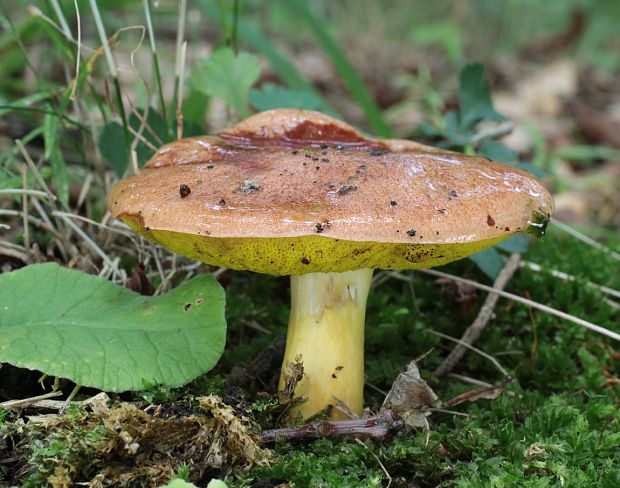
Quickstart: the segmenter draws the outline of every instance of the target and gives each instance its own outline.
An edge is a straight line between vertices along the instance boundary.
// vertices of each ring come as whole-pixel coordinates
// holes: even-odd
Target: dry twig
[[[573,323],[615,340],[620,341],[620,333],[615,332],[606,328],[562,311],[502,290],[497,290],[490,286],[485,285],[478,282],[432,269],[419,269],[418,272],[466,284],[491,293],[495,293],[502,297],[518,302]],[[388,271],[387,274],[403,281],[408,281],[410,278],[397,272]]]
[[[367,437],[379,441],[383,440],[389,433],[402,429],[404,424],[395,415],[391,410],[384,409],[377,415],[370,417],[364,418],[333,421],[324,421],[305,425],[266,430],[261,433],[263,443],[275,442],[277,438],[284,438],[288,440],[329,437],[352,435],[360,437]]]
[[[462,343],[459,343],[435,371],[435,374],[440,377],[449,373],[460,360],[466,352],[466,348],[463,344],[473,344],[479,337],[491,318],[496,304],[500,296],[495,293],[489,293],[475,320],[466,330],[461,338]],[[519,266],[520,260],[520,254],[514,253],[510,257],[502,270],[497,277],[493,285],[493,289],[503,290]]]
[[[19,409],[36,405],[40,402],[45,401],[51,398],[59,396],[63,394],[61,390],[56,390],[44,394],[24,399],[11,400],[0,403],[0,407],[7,409]],[[64,404],[64,400],[58,403]]]

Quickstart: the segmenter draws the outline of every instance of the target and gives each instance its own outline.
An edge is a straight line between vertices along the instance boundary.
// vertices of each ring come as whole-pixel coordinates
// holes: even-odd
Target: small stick
[[[499,290],[495,290],[493,287],[482,284],[476,281],[464,278],[432,269],[419,269],[418,272],[466,284],[491,293],[495,293],[503,297],[526,305],[593,331],[606,336],[615,340],[620,341],[620,333],[615,332],[606,328],[546,305],[522,297],[518,295]],[[393,277],[405,281],[411,278],[396,272],[386,272]]]
[[[59,411],[66,406],[67,400],[52,400],[43,398],[32,403],[25,405],[26,407],[47,410],[57,410]],[[106,402],[109,401],[109,396],[104,392],[100,392],[94,396],[80,401],[71,401],[69,405],[76,405],[84,407],[94,404],[98,401],[102,401]],[[48,393],[40,396],[40,397],[44,397],[47,395],[58,396],[63,393],[59,390],[57,391]],[[14,400],[14,402],[22,402],[26,400]],[[33,399],[25,399],[29,401]],[[10,408],[9,406],[4,408]]]
[[[76,209],[79,209],[84,203],[87,197],[94,177],[93,173],[88,173],[85,178],[81,188],[80,193],[77,200]]]
[[[48,216],[47,213],[39,202],[38,199],[33,197],[31,200],[32,205],[39,215],[41,219],[48,227],[52,229],[56,229],[56,228]],[[58,232],[58,230],[55,231]]]
[[[56,229],[49,225],[41,219],[31,215],[27,215],[28,222],[37,227],[43,229],[47,232],[53,234],[57,239],[62,237],[56,230]],[[21,216],[22,218],[27,217],[23,211],[15,210],[8,210],[0,209],[0,216],[4,215],[11,216]],[[25,244],[23,248],[26,248]]]
[[[184,41],[181,48],[181,56],[178,75],[179,82],[177,104],[176,110],[177,128],[177,139],[181,139],[183,136],[183,116],[182,109],[183,97],[183,93],[185,70],[186,57],[187,45],[187,41]]]
[[[23,230],[24,246],[29,252],[31,247],[30,245],[29,224],[29,215],[28,196],[25,192],[22,195],[23,221]],[[28,176],[27,169],[26,165],[21,165],[22,181],[22,186],[24,190],[28,190]]]
[[[48,197],[49,195],[42,191],[38,190],[24,189],[14,188],[12,189],[0,189],[0,195],[5,195],[3,194],[9,195],[13,194],[18,195],[27,195],[39,197]]]
[[[59,217],[76,233],[77,233],[90,248],[96,254],[109,266],[113,269],[118,270],[114,263],[108,255],[101,249],[97,243],[92,239],[78,226],[70,219],[64,216],[60,215]]]
[[[435,374],[439,377],[444,376],[452,370],[465,354],[467,348],[463,344],[473,344],[480,336],[492,316],[494,309],[499,298],[499,294],[489,293],[476,318],[470,326],[466,329],[461,338],[461,341],[444,360],[439,367],[435,370]],[[519,266],[520,260],[520,254],[514,253],[510,257],[496,279],[493,285],[494,290],[503,290]]]
[[[178,19],[176,45],[175,66],[175,79],[174,84],[172,106],[176,107],[179,94],[179,90],[181,82],[181,78],[182,48],[183,43],[185,40],[185,29],[187,17],[187,0],[180,0],[177,18]]]
[[[69,407],[72,404],[73,400],[81,388],[81,386],[76,384],[67,398],[64,402],[63,406],[58,410],[59,414],[63,414]]]
[[[508,382],[508,380],[504,380],[500,385],[471,390],[465,392],[443,403],[441,407],[453,407],[461,404],[467,401],[475,401],[481,398],[497,398],[504,391],[504,387]]]
[[[51,215],[58,217],[66,217],[72,219],[78,220],[86,223],[106,230],[112,232],[131,238],[135,234],[131,233],[123,228],[117,228],[98,222],[87,217],[81,215],[68,212],[57,211],[53,211]]]
[[[130,156],[132,168],[134,174],[138,174],[140,171],[138,162],[137,151],[133,148],[130,152]],[[134,139],[134,143],[136,139]]]
[[[484,357],[494,364],[504,377],[509,377],[510,375],[508,373],[494,357],[487,353],[469,344],[463,342],[459,339],[450,336],[433,330],[429,330],[429,332],[440,337],[460,344]]]
[[[62,226],[64,230],[64,233],[60,231],[61,225],[61,220],[55,217],[56,226],[54,226],[48,216],[48,215],[37,198],[31,198],[31,204],[45,223],[51,228],[58,229],[53,233],[57,237],[56,242],[56,246],[62,256],[64,261],[69,261],[69,256],[74,259],[78,254],[77,248],[73,245],[69,239],[69,234],[66,230],[66,226]]]
[[[433,412],[442,413],[457,416],[465,417],[469,417],[469,414],[457,411],[445,409],[443,408],[439,408],[433,407],[435,408],[429,408],[428,411]]]
[[[48,197],[50,201],[50,206],[54,207],[54,202],[56,198],[43,178],[41,174],[36,165],[28,153],[25,147],[20,139],[16,139],[15,142],[24,159],[28,165],[39,185],[43,188],[44,192]],[[29,194],[35,196],[39,196],[38,192],[33,194],[31,189]]]
[[[75,77],[75,81],[72,85],[71,89],[70,98],[71,100],[75,100],[76,96],[77,82],[80,72],[81,50],[82,46],[81,25],[81,18],[78,4],[78,0],[74,0],[74,8],[76,13],[77,35],[77,49],[76,58]],[[59,7],[60,12],[62,17],[62,12]]]
[[[62,391],[56,390],[40,395],[24,399],[12,400],[7,401],[0,403],[0,407],[7,409],[17,409],[27,407],[37,403],[40,401],[55,397],[62,396]]]
[[[455,373],[448,373],[447,376],[451,378],[457,379],[465,383],[466,383],[482,387],[489,387],[493,386],[492,384],[479,380],[462,375]]]
[[[575,281],[577,278],[573,275],[557,270],[548,268],[544,268],[540,265],[536,263],[528,261],[522,261],[519,267],[525,267],[537,272],[546,272],[565,281]],[[598,284],[588,280],[584,282],[586,285],[596,289],[602,293],[620,299],[620,291],[614,289],[609,287]]]
[[[7,244],[11,244],[6,241],[0,240],[0,254],[7,256],[23,262],[24,263],[28,263],[29,259],[28,253],[26,252],[25,248],[21,247],[21,246],[17,248],[13,247],[8,247]],[[3,228],[4,224],[0,224],[0,229]]]
[[[290,440],[298,439],[317,438],[350,435],[368,437],[381,442],[390,433],[400,430],[403,426],[402,421],[396,417],[394,413],[388,409],[382,409],[379,414],[371,417],[336,421],[325,421],[298,426],[266,430],[261,433],[263,443],[270,443],[274,442],[279,438]]]
[[[128,128],[130,133],[134,136],[134,141],[132,144],[132,146],[135,142],[136,147],[138,143],[142,143],[151,149],[151,150],[156,151],[157,147],[153,144],[145,137],[140,129],[136,131],[133,127],[129,126]]]
[[[137,118],[141,124],[139,131],[140,137],[142,142],[146,144],[151,148],[156,151],[159,146],[163,146],[165,143],[161,139],[157,133],[148,122],[149,107],[147,106],[144,110],[144,114],[140,113],[139,109],[132,104],[131,103],[132,112]],[[153,145],[143,134],[145,129],[156,141],[157,146]]]

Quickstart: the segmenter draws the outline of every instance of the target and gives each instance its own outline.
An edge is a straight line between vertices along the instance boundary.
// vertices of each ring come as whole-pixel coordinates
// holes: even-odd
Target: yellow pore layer
[[[132,228],[144,237],[165,247],[178,254],[213,265],[238,270],[250,270],[255,272],[276,275],[299,275],[316,272],[342,272],[359,269],[414,269],[435,267],[467,256],[489,247],[509,237],[513,233],[506,233],[496,238],[462,243],[394,243],[342,240],[320,235],[274,238],[224,238],[142,228],[134,219],[124,219]]]

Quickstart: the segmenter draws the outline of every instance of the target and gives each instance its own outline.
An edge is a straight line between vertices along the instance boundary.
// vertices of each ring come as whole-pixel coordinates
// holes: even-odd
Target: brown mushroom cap
[[[252,116],[216,137],[211,136],[183,139],[160,148],[140,174],[124,179],[114,187],[108,200],[112,214],[128,222],[135,230],[177,252],[213,264],[276,274],[297,274],[316,271],[341,271],[365,267],[408,268],[441,264],[482,249],[549,216],[553,205],[549,194],[539,182],[525,172],[483,158],[442,151],[409,141],[369,139],[344,123],[315,112],[295,110],[273,110]]]

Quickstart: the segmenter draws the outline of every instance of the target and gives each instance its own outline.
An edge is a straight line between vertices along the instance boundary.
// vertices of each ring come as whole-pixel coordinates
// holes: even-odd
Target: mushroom
[[[292,412],[308,418],[341,400],[353,413],[362,413],[364,376],[364,326],[366,301],[374,269],[411,269],[438,266],[485,249],[520,231],[544,232],[552,207],[551,196],[537,180],[523,171],[482,158],[446,151],[409,141],[370,139],[345,123],[316,112],[284,109],[261,112],[214,136],[195,137],[180,140],[160,148],[139,174],[125,178],[114,186],[109,197],[109,210],[142,236],[184,256],[222,267],[291,277],[291,310],[283,369],[297,358],[302,361],[304,374],[294,393],[306,400]],[[337,409],[331,408],[331,418],[343,417]]]

